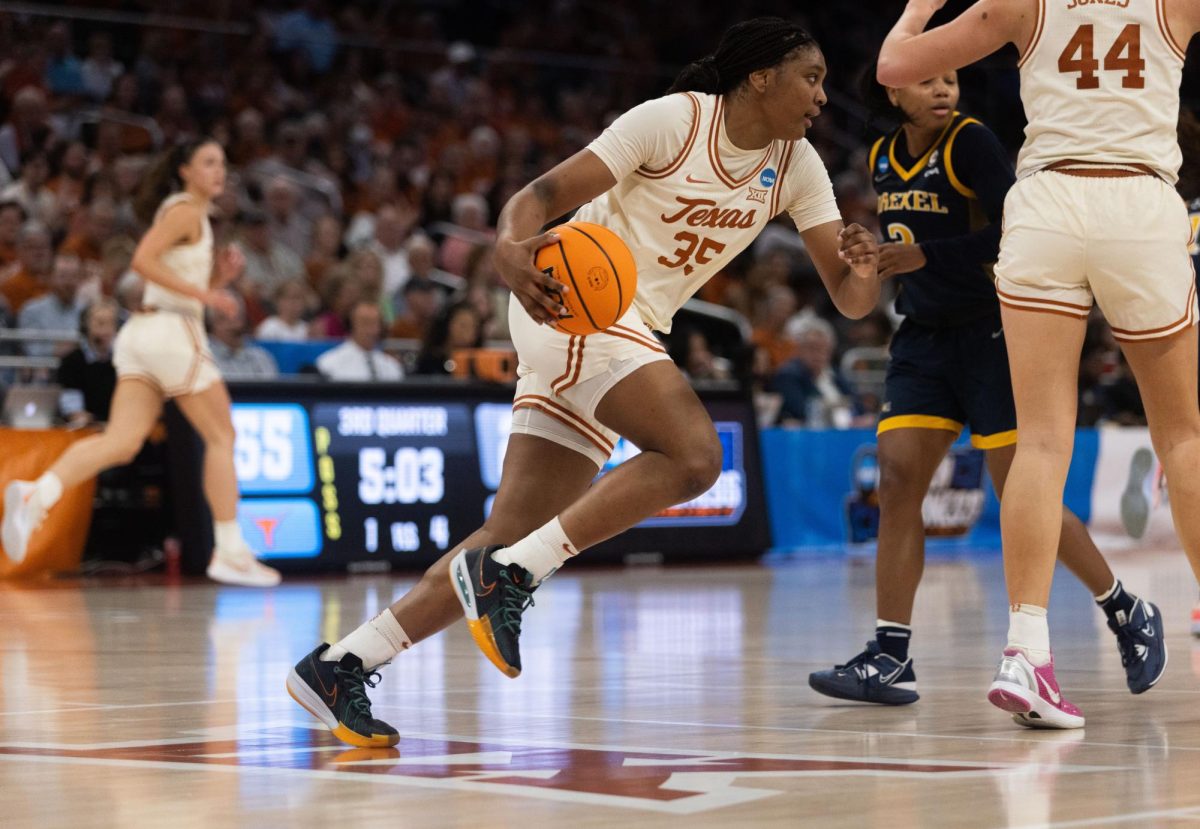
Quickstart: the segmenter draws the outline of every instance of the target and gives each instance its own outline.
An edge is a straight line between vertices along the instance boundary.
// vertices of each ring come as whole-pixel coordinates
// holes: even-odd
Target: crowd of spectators
[[[0,13],[0,325],[82,333],[82,343],[28,342],[26,355],[63,357],[62,378],[106,359],[116,327],[140,306],[140,280],[128,267],[140,232],[131,201],[154,153],[187,135],[209,134],[227,148],[230,183],[212,220],[219,245],[236,240],[246,255],[245,273],[234,285],[239,312],[208,317],[214,354],[229,379],[271,378],[280,371],[270,353],[257,343],[332,341],[310,370],[331,379],[398,380],[407,375],[453,373],[455,353],[507,338],[507,294],[490,257],[496,216],[510,194],[587,143],[619,112],[664,90],[679,67],[712,49],[724,25],[754,13],[798,14],[827,47],[831,104],[809,136],[825,160],[846,219],[874,227],[875,202],[865,165],[869,127],[856,93],[857,82],[903,2],[886,0],[871,15],[858,4],[830,4],[801,11],[782,1],[690,9],[686,16],[665,0],[613,0],[601,5],[561,3],[549,9],[490,0],[447,0],[438,4],[272,0],[242,4],[98,0],[73,4],[100,13],[71,17]],[[747,353],[723,353],[700,326],[678,326],[669,345],[679,365],[695,379],[742,379],[765,393],[767,420],[838,427],[872,422],[879,394],[852,376],[885,349],[896,321],[886,306],[859,322],[838,319],[793,229],[775,225],[698,296],[744,315],[754,334]],[[1141,407],[1110,333],[1097,321],[1081,369],[1081,419],[1137,422]],[[1012,148],[1019,142],[1021,113],[1013,72],[965,73],[963,106],[989,119]],[[99,418],[97,382],[91,380],[86,411]],[[403,342],[403,362],[387,352]]]

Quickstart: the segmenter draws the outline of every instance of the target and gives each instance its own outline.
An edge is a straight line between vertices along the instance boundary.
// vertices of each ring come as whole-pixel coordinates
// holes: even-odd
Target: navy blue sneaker
[[[1116,635],[1122,663],[1127,675],[1127,684],[1132,694],[1141,694],[1148,690],[1159,681],[1165,669],[1168,658],[1161,614],[1156,606],[1139,598],[1135,602],[1132,610],[1126,619],[1124,611],[1117,611],[1115,619],[1110,618],[1107,623],[1110,630]]]
[[[870,640],[865,650],[843,665],[837,665],[833,669],[815,672],[809,675],[809,684],[812,689],[826,696],[842,699],[890,705],[901,705],[916,702],[919,698],[916,688],[916,679],[911,658],[902,662],[881,651],[876,640]]]

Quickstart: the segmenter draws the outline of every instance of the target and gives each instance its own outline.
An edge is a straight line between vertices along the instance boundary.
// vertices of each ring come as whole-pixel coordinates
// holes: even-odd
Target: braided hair
[[[760,17],[734,24],[723,34],[715,52],[685,67],[676,78],[668,93],[691,91],[713,94],[726,94],[741,85],[751,73],[779,65],[797,50],[807,48],[819,48],[814,38],[799,25],[778,17]]]

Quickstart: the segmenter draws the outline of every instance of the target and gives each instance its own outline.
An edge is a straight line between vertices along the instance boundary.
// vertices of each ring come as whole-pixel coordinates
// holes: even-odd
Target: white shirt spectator
[[[403,379],[404,371],[399,361],[379,350],[366,351],[350,339],[339,346],[321,355],[316,364],[319,373],[327,379],[338,381],[398,381]]]
[[[255,338],[264,341],[297,342],[306,342],[309,338],[309,324],[302,320],[298,321],[294,324],[289,324],[277,316],[271,316],[263,321],[255,331]]]

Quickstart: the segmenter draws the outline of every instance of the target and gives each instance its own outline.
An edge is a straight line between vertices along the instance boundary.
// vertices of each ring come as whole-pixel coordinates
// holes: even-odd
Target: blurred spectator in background
[[[53,230],[59,229],[62,220],[56,195],[47,186],[50,174],[49,158],[46,151],[39,147],[28,150],[22,158],[22,165],[19,178],[0,192],[0,199],[16,201],[20,204],[30,218],[41,221]]]
[[[486,201],[483,197],[473,193],[463,193],[455,197],[452,204],[452,215],[453,227],[446,229],[446,235],[440,250],[440,260],[442,268],[451,273],[460,276],[465,276],[467,259],[472,249],[481,244],[489,244],[494,238],[494,232],[489,226],[489,209]]]
[[[45,43],[47,54],[47,62],[45,78],[47,87],[50,93],[71,98],[82,96],[85,92],[82,71],[82,63],[74,53],[69,27],[65,22],[58,21],[52,24],[47,32]]]
[[[324,0],[306,0],[300,8],[282,15],[274,25],[274,46],[276,50],[287,53],[297,51],[303,54],[309,66],[320,75],[329,71],[337,54],[339,40],[337,30],[328,16]]]
[[[61,407],[64,415],[72,425],[84,425],[91,422],[108,420],[111,402],[116,382],[116,374],[112,362],[112,349],[118,326],[118,305],[114,300],[103,298],[86,307],[82,313],[81,324],[83,338],[79,346],[64,357],[57,372],[57,382],[64,390]]]
[[[728,380],[733,378],[732,364],[727,359],[715,356],[704,333],[697,328],[685,328],[679,331],[672,330],[670,355],[678,367],[692,380],[705,380],[709,381]]]
[[[310,327],[310,336],[314,339],[339,339],[346,336],[349,331],[349,315],[354,305],[360,300],[362,293],[348,266],[343,264],[339,266],[328,275],[323,283],[321,292],[322,306],[325,310],[315,317]]]
[[[247,323],[244,303],[233,291],[226,291],[236,302],[237,312],[231,315],[211,307],[206,310],[207,325],[210,336],[210,349],[223,378],[229,380],[271,379],[278,376],[279,370],[274,358],[264,348],[246,342]]]
[[[20,267],[0,284],[0,292],[12,313],[19,313],[25,303],[45,294],[48,289],[47,284],[53,265],[54,255],[50,230],[44,223],[31,219],[21,226],[17,240],[17,260]]]
[[[293,251],[272,238],[267,215],[257,208],[250,208],[242,213],[239,219],[241,243],[246,262],[243,280],[248,295],[260,301],[264,301],[275,293],[282,284],[303,277],[305,272],[302,259]]]
[[[257,328],[255,334],[256,339],[266,341],[303,342],[309,339],[309,324],[303,317],[309,294],[303,281],[295,280],[281,284],[272,298],[275,314],[264,320]]]
[[[17,242],[21,227],[27,219],[27,214],[19,202],[12,200],[0,201],[0,269],[6,269],[14,265],[17,261]]]
[[[322,283],[329,270],[346,256],[346,251],[342,239],[342,221],[332,214],[324,214],[314,222],[309,254],[305,262],[305,268],[309,285],[318,292]]]
[[[437,247],[429,237],[421,233],[412,235],[405,247],[406,257],[409,269],[409,279],[423,279],[432,282],[441,287],[444,293],[448,295],[464,290],[468,280],[436,267]],[[402,309],[402,294],[396,305],[397,311]]]
[[[101,271],[104,243],[114,237],[116,230],[116,205],[111,199],[105,198],[94,199],[82,213],[78,229],[67,236],[59,248],[59,252],[77,256],[83,263],[86,277],[98,277]]]
[[[794,292],[785,285],[774,285],[769,288],[757,314],[753,330],[753,344],[766,353],[771,370],[776,370],[794,356],[795,343],[785,335],[785,327],[797,310],[797,300]]]
[[[407,282],[402,290],[402,311],[398,312],[389,329],[389,336],[395,338],[423,340],[442,307],[445,294],[438,285],[426,278],[414,277]]]
[[[482,325],[477,310],[469,301],[461,300],[444,308],[431,325],[425,339],[415,367],[415,373],[423,375],[448,375],[453,373],[455,352],[465,349],[475,349],[483,346]]]
[[[34,86],[27,86],[17,91],[13,98],[7,121],[0,128],[0,158],[6,169],[8,181],[18,178],[23,158],[26,154],[46,146],[55,135],[51,125],[47,100],[43,92]]]
[[[47,184],[47,189],[56,195],[59,210],[68,215],[73,214],[84,201],[88,187],[88,148],[81,140],[74,140],[60,143],[51,156],[51,177]]]
[[[410,277],[411,271],[405,244],[417,218],[416,212],[406,202],[398,205],[384,205],[378,211],[374,218],[373,238],[365,247],[378,257],[383,267],[383,293],[393,297]]]
[[[78,257],[70,254],[60,254],[54,257],[51,272],[46,282],[47,293],[25,303],[18,313],[18,327],[32,331],[73,333],[79,331],[81,308],[77,300],[77,292],[83,276],[82,262]],[[25,344],[25,353],[29,356],[61,356],[71,349],[73,343],[69,341],[30,341]]]
[[[797,356],[782,366],[773,377],[773,390],[782,395],[781,423],[821,427],[848,428],[852,425],[856,407],[850,387],[831,363],[836,349],[836,333],[831,323],[812,314],[797,315],[788,325],[786,335],[795,345]]]
[[[356,302],[351,311],[351,331],[346,340],[339,346],[321,355],[317,361],[317,371],[326,379],[338,381],[398,381],[404,378],[403,368],[395,358],[378,349],[383,329],[382,318],[376,303],[365,301]]]
[[[299,192],[295,184],[283,176],[276,176],[268,182],[264,195],[264,206],[268,217],[269,231],[272,242],[287,248],[303,259],[309,253],[312,224],[300,214],[298,208]]]
[[[124,66],[113,57],[113,46],[111,34],[103,31],[96,31],[89,37],[87,56],[83,62],[81,69],[84,93],[95,102],[101,102],[107,100],[112,92],[114,81],[124,73]]]

